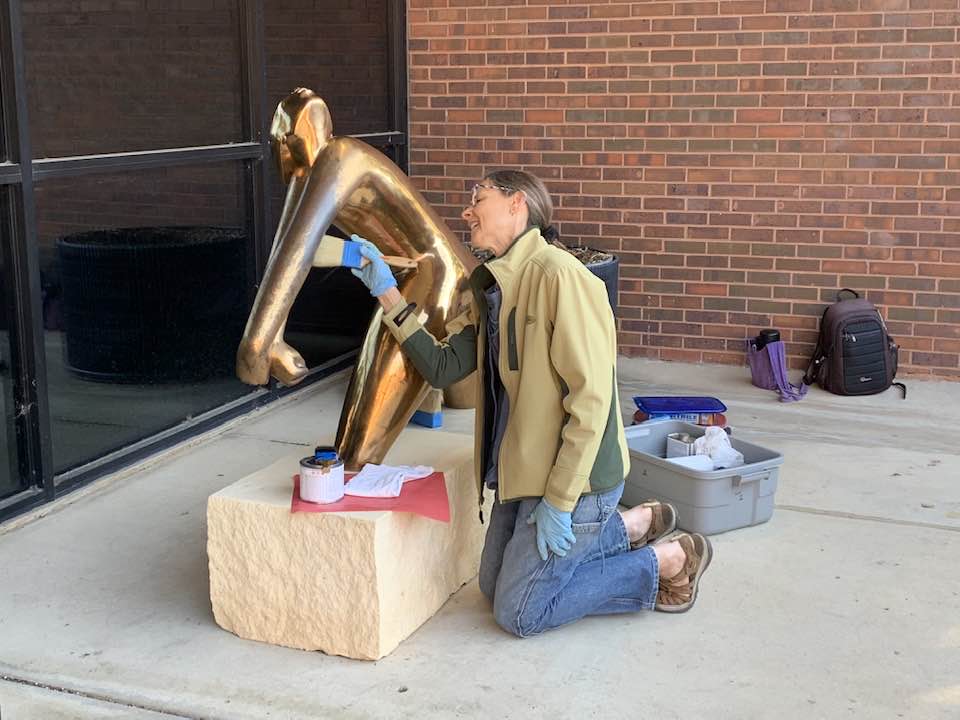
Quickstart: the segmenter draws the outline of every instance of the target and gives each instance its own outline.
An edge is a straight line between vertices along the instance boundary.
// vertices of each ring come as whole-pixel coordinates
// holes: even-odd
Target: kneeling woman
[[[629,462],[619,409],[616,376],[616,327],[604,284],[568,253],[546,241],[557,236],[551,225],[552,202],[542,181],[524,171],[494,171],[475,186],[462,216],[469,226],[473,246],[494,252],[494,258],[478,266],[470,278],[475,301],[468,311],[448,325],[448,336],[440,342],[429,334],[409,310],[377,248],[365,241],[361,252],[372,262],[355,271],[385,309],[383,320],[424,377],[435,387],[446,387],[477,369],[480,386],[476,416],[478,482],[482,499],[484,485],[497,495],[482,554],[479,587],[492,602],[497,623],[522,638],[592,615],[653,609],[681,613],[694,604],[701,575],[712,559],[710,543],[698,533],[672,536],[676,512],[668,503],[648,502],[624,512],[617,511]]]

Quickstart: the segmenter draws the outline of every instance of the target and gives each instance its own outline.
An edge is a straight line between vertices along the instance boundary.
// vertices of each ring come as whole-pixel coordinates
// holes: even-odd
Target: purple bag
[[[778,391],[780,402],[792,402],[802,399],[809,389],[809,385],[802,383],[795,385],[789,382],[787,374],[785,351],[782,340],[768,343],[758,350],[755,343],[755,338],[750,338],[746,340],[748,360],[751,371],[752,381],[755,386],[765,389]]]

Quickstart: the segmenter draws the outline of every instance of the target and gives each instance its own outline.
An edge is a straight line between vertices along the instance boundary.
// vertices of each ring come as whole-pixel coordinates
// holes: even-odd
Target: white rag
[[[717,426],[710,426],[705,429],[705,434],[694,441],[694,448],[696,455],[708,455],[713,462],[713,469],[731,468],[745,464],[743,455],[732,447],[728,436],[724,430]]]
[[[400,495],[404,483],[408,481],[423,478],[433,473],[433,468],[428,466],[394,466],[367,464],[344,486],[344,494],[359,497],[396,497]]]

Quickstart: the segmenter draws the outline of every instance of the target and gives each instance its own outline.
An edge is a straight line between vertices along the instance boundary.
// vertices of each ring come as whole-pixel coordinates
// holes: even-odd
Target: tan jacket
[[[477,370],[477,395],[475,446],[476,475],[482,499],[485,457],[485,385],[483,360],[486,342],[486,304],[483,292],[495,279],[501,290],[499,371],[509,402],[509,413],[498,460],[498,491],[501,502],[526,497],[543,497],[560,510],[571,511],[582,494],[610,489],[622,481],[630,465],[618,402],[616,375],[616,338],[615,323],[604,284],[570,254],[545,242],[536,227],[519,236],[505,254],[478,267],[470,277],[474,295],[467,310],[447,325],[448,336],[440,343],[428,333],[404,301],[385,313],[382,319],[431,386],[444,387]]]

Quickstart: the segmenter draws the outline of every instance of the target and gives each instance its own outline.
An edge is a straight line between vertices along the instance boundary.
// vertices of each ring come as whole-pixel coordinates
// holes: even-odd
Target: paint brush
[[[360,252],[360,243],[335,237],[330,235],[324,235],[313,258],[313,267],[340,267],[361,268],[369,262]],[[383,260],[392,267],[406,269],[417,268],[418,260],[402,256],[383,255]]]

